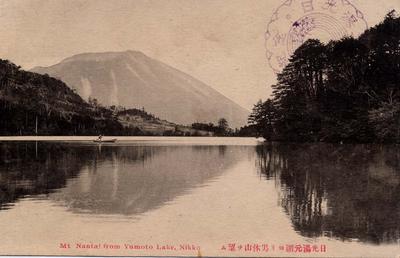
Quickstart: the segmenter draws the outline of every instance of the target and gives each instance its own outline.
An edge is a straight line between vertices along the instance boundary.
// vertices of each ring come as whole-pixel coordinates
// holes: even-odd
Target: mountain
[[[62,80],[81,95],[84,99],[95,98],[102,104],[108,106],[119,105],[131,108],[144,108],[148,111],[164,119],[181,124],[191,124],[195,122],[217,122],[221,117],[226,118],[230,127],[240,127],[246,123],[249,112],[204,83],[170,66],[151,58],[140,52],[134,51],[119,52],[89,53],[80,54],[67,58],[55,65],[48,67],[35,67],[32,71],[43,74],[48,74]]]

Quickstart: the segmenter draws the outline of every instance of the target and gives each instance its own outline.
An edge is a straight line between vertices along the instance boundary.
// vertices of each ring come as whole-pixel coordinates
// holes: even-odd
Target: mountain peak
[[[91,61],[100,62],[105,61],[122,58],[131,57],[137,58],[138,57],[142,57],[146,56],[146,55],[139,51],[129,50],[125,50],[127,51],[113,52],[92,52],[77,54],[67,58],[63,59],[60,63],[65,63],[77,61]]]

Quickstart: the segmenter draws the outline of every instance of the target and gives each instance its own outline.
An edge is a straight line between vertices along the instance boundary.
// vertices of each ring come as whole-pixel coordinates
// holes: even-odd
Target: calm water
[[[114,255],[198,255],[200,251],[178,248],[182,245],[200,246],[202,255],[247,256],[356,256],[395,257],[400,254],[400,146],[305,144],[261,144],[252,139],[181,139],[172,140],[121,141],[116,144],[97,145],[87,142],[0,142],[0,254],[91,254]],[[291,245],[314,245],[326,247],[326,252],[295,253],[286,248]],[[230,244],[269,246],[269,250],[222,250]],[[76,248],[77,243],[101,244],[101,249]],[[178,246],[177,250],[156,250],[156,246]],[[139,245],[143,248],[133,250],[125,249],[124,244]],[[70,243],[71,249],[60,249],[60,243]],[[104,244],[113,245],[114,249],[104,249]],[[145,245],[152,246],[153,250],[143,250]]]

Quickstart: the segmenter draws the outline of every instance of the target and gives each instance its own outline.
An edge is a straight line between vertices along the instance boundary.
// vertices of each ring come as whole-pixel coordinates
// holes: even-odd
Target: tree
[[[275,106],[276,119],[275,123],[277,139],[285,141],[315,141],[321,128],[321,115],[320,102],[323,98],[325,93],[324,78],[327,63],[326,48],[319,40],[308,40],[296,50],[291,58],[289,63],[278,76],[278,83],[272,86],[273,90],[273,102]]]
[[[255,104],[247,122],[254,127],[257,133],[257,136],[263,136],[267,140],[273,140],[275,135],[274,134],[274,127],[276,111],[273,101],[269,98],[267,101],[263,102],[260,100]]]
[[[229,127],[228,122],[225,118],[220,118],[218,121],[219,134],[222,135],[226,135],[228,131],[227,131]]]
[[[89,104],[95,108],[97,108],[99,105],[99,103],[97,99],[95,98],[89,97],[88,102]]]
[[[383,142],[400,142],[400,102],[393,102],[391,103],[384,103],[380,108],[370,111],[369,116],[372,125],[376,135],[378,141]]]

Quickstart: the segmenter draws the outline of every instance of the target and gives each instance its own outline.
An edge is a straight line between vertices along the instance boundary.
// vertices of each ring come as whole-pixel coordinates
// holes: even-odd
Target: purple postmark
[[[271,68],[277,73],[281,71],[286,65],[293,52],[303,43],[307,40],[312,38],[319,39],[324,42],[331,40],[337,40],[346,36],[356,36],[363,32],[368,26],[363,13],[359,10],[348,0],[287,0],[275,10],[269,22],[265,36],[266,55]]]

